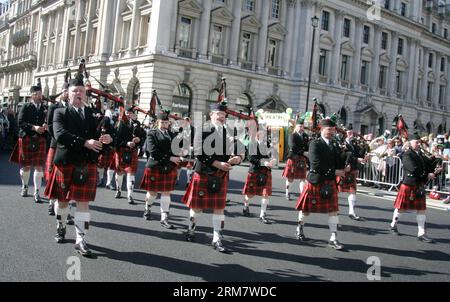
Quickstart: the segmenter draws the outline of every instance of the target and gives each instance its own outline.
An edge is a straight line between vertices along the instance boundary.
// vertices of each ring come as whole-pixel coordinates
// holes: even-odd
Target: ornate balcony
[[[23,29],[25,30],[21,30],[14,33],[11,38],[11,42],[15,47],[19,47],[29,42],[30,39],[30,35],[28,31],[28,30]]]

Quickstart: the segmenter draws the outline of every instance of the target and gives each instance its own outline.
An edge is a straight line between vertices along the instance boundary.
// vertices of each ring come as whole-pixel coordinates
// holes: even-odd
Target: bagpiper
[[[139,122],[136,120],[135,108],[132,106],[126,109],[125,113],[121,112],[116,132],[115,170],[116,170],[116,193],[115,198],[118,199],[121,197],[121,191],[124,174],[127,173],[127,182],[128,204],[135,204],[132,194],[135,182],[135,176],[138,166],[138,154],[140,145],[142,141],[143,132]]]
[[[336,176],[344,176],[346,172],[350,171],[349,165],[344,171],[341,157],[341,151],[338,145],[333,143],[332,139],[335,134],[335,130],[336,124],[329,118],[321,120],[320,125],[321,129],[320,131],[321,137],[311,142],[309,148],[310,169],[307,179],[307,183],[303,192],[297,200],[296,208],[299,212],[298,221],[299,221],[296,233],[297,240],[306,241],[307,237],[304,234],[304,227],[306,219],[310,213],[324,213],[328,214],[329,218],[328,222],[331,235],[328,245],[337,250],[343,249],[343,245],[337,240],[337,227],[339,222],[338,215],[339,208],[338,201],[338,196],[336,180]]]
[[[273,156],[274,154],[273,149],[270,143],[267,139],[267,134],[264,130],[258,131],[256,139],[252,139],[249,146],[249,159],[250,165],[249,170],[243,191],[244,201],[243,216],[250,217],[250,201],[255,196],[261,196],[261,207],[259,219],[263,224],[270,224],[270,221],[267,219],[266,214],[268,204],[272,195],[272,168],[276,163],[277,159]]]
[[[60,108],[55,111],[53,122],[53,129],[57,145],[54,161],[54,167],[51,178],[51,183],[45,192],[47,197],[58,200],[56,208],[57,230],[55,241],[62,244],[65,240],[66,230],[64,219],[69,210],[68,205],[71,200],[76,201],[75,225],[76,235],[75,250],[83,256],[88,257],[93,254],[85,241],[91,218],[89,211],[89,202],[95,201],[97,178],[97,166],[98,154],[102,149],[104,144],[109,145],[113,140],[108,134],[102,135],[97,132],[96,123],[92,109],[86,106],[86,92],[83,82],[83,77],[79,75],[69,82],[69,101],[70,105],[66,108]]]
[[[19,139],[11,155],[10,161],[17,163],[21,166],[20,173],[22,184],[21,197],[28,197],[28,186],[30,175],[30,171],[33,166],[34,169],[33,179],[34,187],[34,202],[41,203],[40,191],[44,174],[43,171],[46,160],[46,154],[47,144],[46,133],[48,129],[48,125],[46,124],[47,108],[42,102],[42,94],[41,85],[30,87],[31,98],[31,102],[24,104],[20,111],[18,116],[19,134]]]
[[[290,149],[288,155],[288,160],[282,175],[286,179],[286,199],[289,200],[291,199],[289,190],[292,183],[296,180],[300,180],[299,188],[300,190],[300,195],[303,192],[306,181],[308,166],[308,153],[309,139],[308,135],[304,131],[304,119],[298,119],[295,126],[294,130],[289,139]]]
[[[146,193],[144,219],[151,220],[151,207],[157,197],[157,193],[161,193],[160,203],[161,213],[161,218],[160,222],[162,227],[169,229],[175,228],[168,222],[171,199],[171,194],[175,187],[177,175],[177,167],[180,162],[181,158],[172,152],[172,142],[176,134],[169,130],[170,124],[168,112],[162,112],[157,115],[157,129],[149,131],[147,138],[147,148],[149,156],[141,183],[140,187],[148,193]]]
[[[98,162],[97,168],[99,175],[97,186],[101,188],[104,184],[104,178],[105,170],[107,170],[107,174],[110,173],[111,167],[114,167],[114,157],[115,151],[114,147],[115,131],[110,118],[108,116],[104,116],[97,127],[97,130],[102,134],[109,134],[113,139],[113,143],[109,145],[105,145],[101,152],[99,157]],[[111,183],[112,176],[111,178],[108,174],[107,181],[110,181],[109,186]]]
[[[210,115],[211,123],[207,124],[203,130],[197,129],[194,142],[194,153],[196,157],[196,161],[194,167],[195,172],[182,200],[190,209],[190,221],[187,233],[187,241],[194,241],[197,217],[203,210],[212,209],[213,213],[212,221],[213,225],[213,237],[212,244],[214,249],[222,253],[226,253],[230,251],[223,246],[221,238],[225,220],[224,210],[226,206],[227,193],[228,189],[228,176],[233,165],[238,165],[242,162],[244,155],[234,155],[233,148],[226,148],[232,144],[233,138],[224,126],[226,119],[226,105],[222,103],[212,104]]]
[[[359,171],[359,165],[365,163],[364,152],[358,145],[358,143],[354,135],[353,129],[349,128],[346,132],[345,145],[344,149],[347,151],[343,154],[345,162],[345,166],[351,166],[351,172],[346,173],[344,177],[337,177],[338,189],[340,193],[348,193],[349,215],[350,219],[358,221],[364,221],[364,219],[356,214],[355,210],[357,186],[357,179]]]
[[[395,208],[392,222],[390,226],[390,230],[392,234],[399,235],[397,224],[402,214],[406,211],[416,211],[417,215],[418,233],[418,240],[427,243],[432,243],[435,241],[428,237],[425,230],[426,214],[426,196],[425,185],[430,180],[434,180],[443,169],[437,165],[438,161],[425,156],[420,149],[421,137],[416,133],[409,136],[410,148],[402,156],[404,175],[403,182],[397,195],[394,205]]]

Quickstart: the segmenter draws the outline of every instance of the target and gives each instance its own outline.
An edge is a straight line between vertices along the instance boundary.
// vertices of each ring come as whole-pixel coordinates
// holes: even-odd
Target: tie
[[[84,114],[82,108],[78,108],[78,113],[81,119],[84,120],[85,119]]]

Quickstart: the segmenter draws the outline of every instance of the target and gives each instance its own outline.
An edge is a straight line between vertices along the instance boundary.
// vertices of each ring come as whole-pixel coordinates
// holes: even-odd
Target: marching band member
[[[226,119],[226,105],[222,104],[213,104],[211,110],[210,115],[211,121],[202,132],[196,134],[194,144],[194,153],[196,157],[196,162],[194,168],[195,172],[191,181],[182,200],[190,209],[190,222],[187,233],[187,241],[194,241],[197,217],[203,210],[210,209],[214,210],[212,219],[213,225],[213,239],[212,244],[214,249],[222,253],[226,253],[229,251],[223,245],[221,240],[225,219],[224,211],[226,204],[228,185],[228,175],[233,165],[237,165],[242,162],[244,155],[237,156],[232,154],[232,150],[227,148],[233,139],[229,134],[224,126]]]
[[[97,179],[97,170],[96,166],[99,152],[102,150],[103,144],[110,144],[113,140],[108,134],[102,135],[97,132],[96,123],[92,109],[85,106],[86,92],[81,75],[69,82],[69,108],[60,108],[55,111],[53,122],[53,129],[57,145],[54,163],[55,164],[51,178],[51,184],[46,191],[46,195],[50,198],[58,200],[56,208],[57,232],[54,240],[58,243],[63,243],[66,235],[66,227],[63,221],[68,212],[68,202],[75,199],[77,206],[75,216],[75,223],[76,235],[75,250],[83,256],[88,257],[93,254],[87,245],[86,238],[90,220],[89,203],[95,200]]]
[[[244,200],[243,216],[250,217],[250,211],[249,207],[251,199],[255,196],[262,196],[261,203],[260,221],[265,224],[270,224],[270,221],[266,217],[266,212],[270,197],[272,194],[272,175],[271,170],[277,160],[273,156],[272,148],[267,140],[267,134],[261,130],[257,133],[257,140],[250,141],[249,158],[250,164],[249,171],[243,191],[245,202]]]
[[[31,96],[31,102],[25,104],[21,109],[18,116],[19,132],[19,139],[9,161],[17,163],[21,166],[20,173],[22,184],[21,197],[28,197],[28,186],[30,175],[30,168],[34,167],[33,183],[34,181],[34,200],[37,204],[42,202],[39,194],[42,184],[43,170],[46,160],[46,150],[47,142],[45,134],[48,129],[46,122],[47,109],[42,102],[42,93],[41,86],[32,86],[30,90]]]
[[[171,199],[171,193],[174,189],[177,175],[177,167],[181,159],[172,152],[172,141],[176,135],[169,130],[170,124],[168,112],[162,112],[157,115],[157,129],[150,131],[147,136],[147,148],[149,156],[144,175],[140,187],[147,191],[145,202],[146,202],[144,216],[145,220],[151,220],[151,207],[157,197],[157,193],[161,193],[160,203],[161,211],[161,218],[160,222],[162,227],[169,229],[175,228],[168,222]]]
[[[183,144],[183,157],[187,157],[188,161],[181,162],[180,166],[182,169],[186,169],[186,174],[187,178],[186,187],[187,188],[191,179],[193,172],[193,162],[189,161],[192,157],[195,133],[195,128],[192,126],[190,117],[186,117],[182,120],[184,120],[183,127],[180,127],[178,136],[182,136],[181,137]],[[181,170],[181,168],[178,173],[177,179],[178,181]]]
[[[104,181],[104,173],[106,168],[108,174],[109,173],[110,167],[114,165],[114,153],[115,155],[114,147],[114,143],[110,145],[104,145],[99,157],[98,161],[97,168],[99,175],[98,184],[96,185],[100,187],[105,184]],[[115,130],[113,126],[109,117],[105,116],[100,122],[97,130],[102,134],[107,134],[111,136],[114,141],[115,135]],[[107,181],[110,180],[109,184],[110,186],[112,177],[107,176]]]
[[[308,164],[308,149],[309,139],[308,135],[304,131],[304,119],[299,119],[296,123],[294,130],[290,137],[290,141],[289,142],[290,148],[288,156],[288,160],[282,175],[286,179],[286,199],[289,200],[291,199],[289,189],[294,180],[300,179],[300,195],[303,192],[306,181],[307,172]]]
[[[340,155],[340,150],[338,146],[332,143],[332,139],[335,134],[335,129],[336,125],[331,119],[324,119],[320,122],[321,130],[321,137],[311,142],[309,148],[310,170],[308,176],[308,181],[304,190],[297,201],[296,208],[299,212],[299,222],[296,233],[296,237],[301,241],[308,240],[304,234],[304,227],[306,219],[310,213],[325,213],[329,215],[329,225],[331,236],[329,242],[329,246],[337,250],[343,249],[343,245],[341,245],[337,239],[337,226],[339,222],[338,215],[339,208],[338,201],[338,196],[336,180],[336,176],[344,176],[346,172],[351,171],[350,166],[347,166],[345,170],[340,170],[342,165]]]
[[[410,149],[404,153],[402,158],[403,162],[404,178],[394,204],[395,209],[392,222],[390,226],[390,230],[392,234],[399,235],[397,224],[402,214],[406,211],[416,211],[417,215],[418,231],[418,240],[427,243],[432,243],[435,241],[428,237],[425,232],[426,212],[426,197],[425,184],[430,180],[434,180],[438,174],[443,170],[437,167],[437,162],[431,158],[425,157],[420,149],[420,143],[421,139],[418,134],[413,134],[409,137],[410,141]]]

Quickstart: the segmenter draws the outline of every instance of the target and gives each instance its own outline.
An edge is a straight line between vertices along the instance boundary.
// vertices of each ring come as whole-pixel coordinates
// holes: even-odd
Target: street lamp
[[[315,42],[316,28],[318,27],[319,23],[319,18],[316,16],[315,16],[311,19],[311,23],[313,28],[313,34],[311,48],[310,64],[309,68],[309,72],[308,83],[307,92],[306,107],[305,112],[308,112],[309,101],[310,93],[311,77],[312,73],[312,69],[314,53],[314,46]]]

